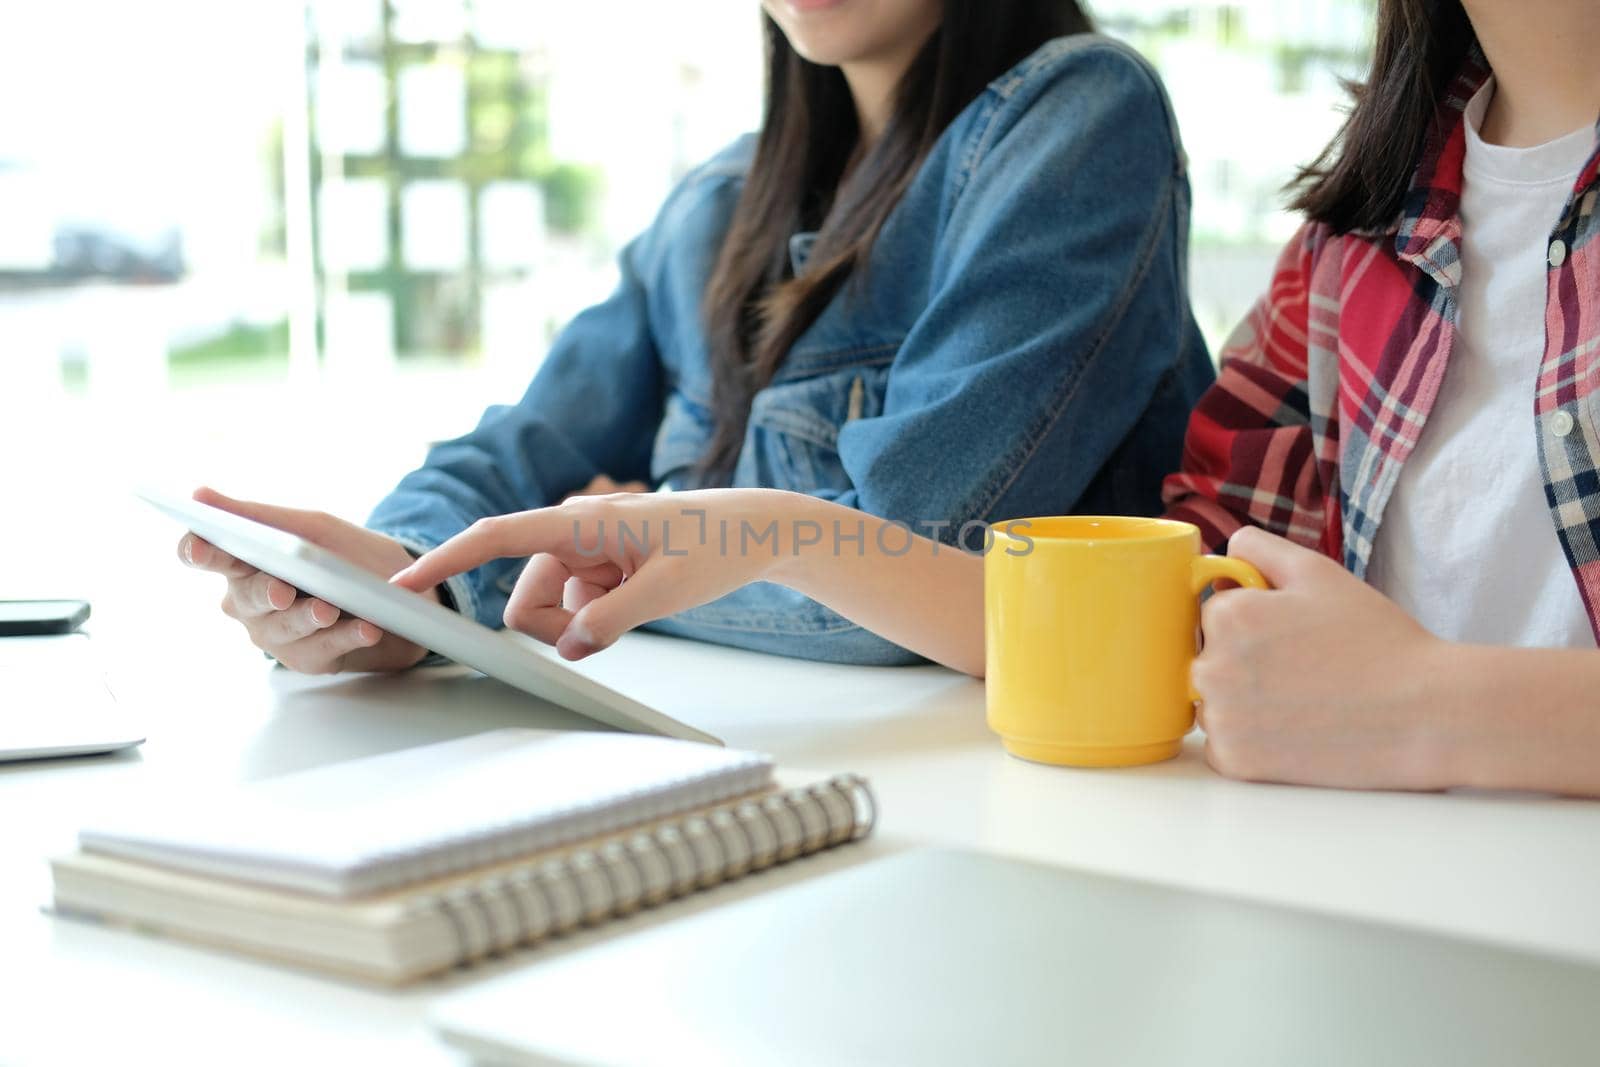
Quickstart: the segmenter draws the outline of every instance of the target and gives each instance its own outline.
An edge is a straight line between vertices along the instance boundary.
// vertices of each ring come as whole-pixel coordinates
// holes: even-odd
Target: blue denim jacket
[[[945,131],[884,226],[865,267],[796,343],[773,382],[756,396],[733,484],[798,490],[952,537],[964,522],[1059,513],[1157,513],[1161,477],[1178,467],[1187,414],[1214,374],[1186,298],[1188,186],[1174,119],[1157,75],[1134,51],[1103,37],[1082,35],[1051,41],[990,85]],[[660,486],[682,485],[710,439],[710,375],[700,302],[749,162],[753,141],[746,137],[686,177],[669,197],[651,227],[623,250],[617,291],[566,326],[519,403],[490,408],[472,433],[441,444],[377,508],[368,524],[419,550],[438,544],[480,517],[549,505],[601,473]],[[653,625],[661,631],[759,650],[843,662],[886,664],[916,662],[915,656],[786,588],[762,583]],[[460,609],[496,627],[523,562],[504,559],[451,582]],[[808,234],[790,244],[797,267],[803,268]]]

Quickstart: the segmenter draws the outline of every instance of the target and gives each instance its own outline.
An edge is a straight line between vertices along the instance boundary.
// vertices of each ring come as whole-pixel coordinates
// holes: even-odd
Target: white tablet
[[[400,588],[302,538],[192,500],[144,489],[138,495],[221,550],[351,614],[521,690],[617,729],[717,744],[722,741],[617,692],[552,659],[525,648],[507,634],[490,629],[419,594]]]

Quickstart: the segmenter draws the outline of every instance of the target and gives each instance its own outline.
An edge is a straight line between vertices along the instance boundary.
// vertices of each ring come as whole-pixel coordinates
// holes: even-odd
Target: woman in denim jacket
[[[625,482],[675,490],[717,485],[777,487],[857,508],[951,543],[982,520],[1061,512],[1154,513],[1162,475],[1177,466],[1187,414],[1214,374],[1186,296],[1188,189],[1177,131],[1158,77],[1133,51],[1093,33],[1071,0],[765,0],[770,85],[763,128],[690,173],[669,196],[651,227],[623,251],[617,291],[570,322],[518,404],[488,409],[475,431],[437,446],[373,513],[366,531],[323,515],[199,496],[309,536],[386,576],[481,518],[549,505],[584,487]],[[186,537],[183,558],[231,577],[224,609],[285,665],[308,671],[405,667],[423,653]],[[788,588],[762,582],[652,624],[665,632],[771,652],[854,663],[911,663],[916,657]],[[496,560],[433,590],[481,623],[529,627],[506,612],[523,561]]]

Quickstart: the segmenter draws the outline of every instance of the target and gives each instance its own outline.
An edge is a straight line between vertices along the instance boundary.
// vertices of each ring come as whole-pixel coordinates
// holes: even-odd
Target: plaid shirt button
[[[1548,254],[1548,261],[1551,267],[1560,267],[1566,258],[1567,249],[1564,240],[1556,239],[1550,243]]]
[[[1551,422],[1551,429],[1556,437],[1563,438],[1569,435],[1574,427],[1574,418],[1567,410],[1558,410],[1553,416]]]

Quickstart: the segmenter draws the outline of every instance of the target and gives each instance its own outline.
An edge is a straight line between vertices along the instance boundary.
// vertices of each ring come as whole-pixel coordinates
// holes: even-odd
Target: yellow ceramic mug
[[[1199,530],[1191,524],[1161,519],[1086,516],[1015,520],[996,524],[985,562],[987,720],[1011,753],[1033,761],[1081,766],[1124,766],[1156,762],[1176,756],[1194,720],[1189,668],[1194,655],[1200,592],[1221,577],[1255,588],[1269,587],[1258,570],[1240,559],[1203,555]]]

